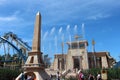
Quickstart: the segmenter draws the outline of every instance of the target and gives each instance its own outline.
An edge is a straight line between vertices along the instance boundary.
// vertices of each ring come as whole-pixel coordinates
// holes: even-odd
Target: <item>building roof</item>
[[[88,56],[92,56],[95,55],[97,57],[106,56],[106,52],[88,52]]]
[[[68,54],[56,54],[53,56],[57,56],[66,55]]]
[[[64,58],[68,55],[66,54],[55,54],[54,57],[57,58]]]
[[[110,56],[109,52],[88,52],[88,56],[92,56],[95,55],[97,57],[107,56],[109,59],[113,59],[114,58]]]

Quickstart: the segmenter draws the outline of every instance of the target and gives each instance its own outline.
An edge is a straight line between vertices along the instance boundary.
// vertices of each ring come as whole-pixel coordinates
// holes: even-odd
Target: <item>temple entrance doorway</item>
[[[79,71],[80,67],[80,58],[78,56],[74,56],[73,59],[73,67],[74,69],[78,69]]]
[[[65,62],[63,58],[59,58],[58,61],[58,69],[60,70],[64,70],[65,68]]]

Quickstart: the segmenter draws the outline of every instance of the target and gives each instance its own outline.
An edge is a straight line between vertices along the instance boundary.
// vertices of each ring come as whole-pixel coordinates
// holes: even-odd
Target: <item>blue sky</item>
[[[74,40],[74,35],[78,34],[79,35],[80,35],[84,32],[84,39],[88,40],[89,45],[88,48],[88,52],[92,51],[92,49],[91,43],[93,38],[96,42],[95,46],[95,50],[98,51],[106,51],[110,52],[111,56],[115,58],[117,61],[120,60],[119,55],[120,57],[120,51],[119,47],[120,43],[120,35],[119,37],[120,31],[119,33],[120,27],[120,1],[118,0],[68,0],[58,0],[60,1],[54,0],[5,0],[0,0],[0,35],[2,35],[7,32],[11,31],[18,35],[24,41],[28,42],[30,46],[32,42],[34,25],[36,13],[39,11],[41,13],[42,17],[42,52],[45,54],[49,54],[50,57],[53,58],[55,53],[60,53],[62,52],[61,45],[62,42],[66,43],[67,41]],[[67,51],[67,46],[68,45],[64,44],[64,53],[68,52]],[[82,24],[84,24],[84,31],[83,29]]]

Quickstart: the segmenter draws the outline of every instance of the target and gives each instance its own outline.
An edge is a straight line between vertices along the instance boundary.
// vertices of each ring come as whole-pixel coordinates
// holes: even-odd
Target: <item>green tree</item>
[[[46,56],[45,54],[43,60],[46,68],[48,68],[51,64],[51,60],[50,62],[51,59],[48,55],[47,53]]]

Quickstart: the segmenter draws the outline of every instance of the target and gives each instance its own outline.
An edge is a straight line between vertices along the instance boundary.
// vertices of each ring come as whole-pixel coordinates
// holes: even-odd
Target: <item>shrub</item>
[[[107,72],[108,80],[115,79],[120,79],[120,68],[110,68],[105,70],[107,70]],[[86,79],[88,79],[89,73],[93,74],[95,77],[96,79],[97,73],[101,73],[101,69],[93,68],[95,69],[84,70],[83,72],[85,76]]]
[[[70,77],[67,79],[64,80],[79,80],[77,78],[73,77]]]
[[[20,71],[13,70],[5,69],[0,69],[0,80],[12,80],[17,77],[20,73]]]
[[[108,78],[109,80],[112,79],[120,79],[120,69],[118,68],[112,68],[107,70],[108,72]]]

